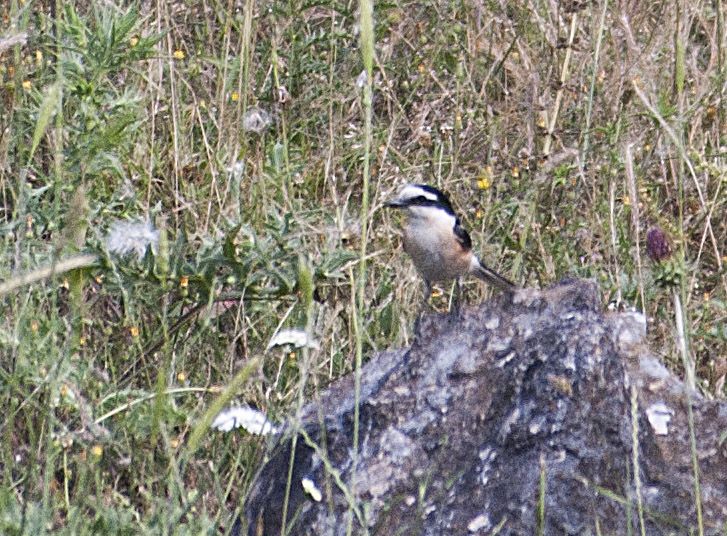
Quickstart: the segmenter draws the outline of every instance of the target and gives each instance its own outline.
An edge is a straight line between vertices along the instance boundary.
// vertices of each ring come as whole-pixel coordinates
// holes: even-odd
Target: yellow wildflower
[[[491,165],[486,165],[481,171],[478,177],[477,184],[478,188],[482,190],[487,190],[492,186],[493,170]]]

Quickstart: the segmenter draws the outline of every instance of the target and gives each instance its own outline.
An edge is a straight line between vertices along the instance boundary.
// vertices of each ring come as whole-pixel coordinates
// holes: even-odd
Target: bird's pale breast
[[[465,250],[456,238],[453,231],[456,218],[446,213],[442,212],[431,215],[424,215],[410,214],[408,221],[404,229],[403,241],[404,249],[411,257],[416,267],[423,277],[429,281],[441,281],[455,279],[469,272],[471,252]]]

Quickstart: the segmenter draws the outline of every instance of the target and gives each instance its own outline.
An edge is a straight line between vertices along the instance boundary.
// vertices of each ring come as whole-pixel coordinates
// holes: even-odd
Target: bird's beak
[[[385,208],[402,208],[406,206],[405,202],[402,201],[397,199],[395,199],[384,203]]]

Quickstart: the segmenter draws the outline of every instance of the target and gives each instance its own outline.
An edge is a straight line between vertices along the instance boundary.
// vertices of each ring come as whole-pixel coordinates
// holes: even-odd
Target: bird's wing
[[[466,250],[471,250],[472,246],[471,238],[469,234],[461,225],[458,218],[457,219],[453,230],[456,237],[461,246]]]

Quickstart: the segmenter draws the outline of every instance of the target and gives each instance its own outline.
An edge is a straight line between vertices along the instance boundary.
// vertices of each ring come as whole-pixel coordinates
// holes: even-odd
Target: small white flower
[[[241,427],[251,434],[260,435],[264,435],[275,434],[279,432],[279,427],[274,425],[267,417],[264,413],[249,407],[233,407],[222,411],[215,418],[211,426],[213,428],[223,432],[228,432],[235,428]]]
[[[131,253],[135,254],[138,259],[142,260],[148,247],[150,247],[155,254],[158,248],[159,236],[159,232],[149,220],[123,221],[118,220],[112,224],[107,235],[105,243],[108,250],[120,256],[124,256]]]

